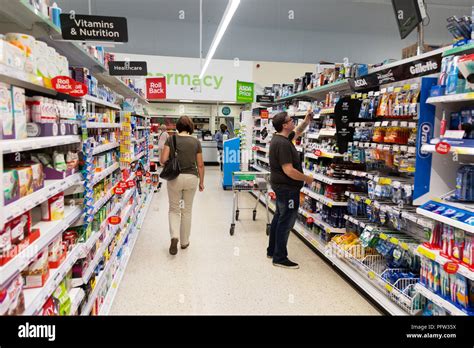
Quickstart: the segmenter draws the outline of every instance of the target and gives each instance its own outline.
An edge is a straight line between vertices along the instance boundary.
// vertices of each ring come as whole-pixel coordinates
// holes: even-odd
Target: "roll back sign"
[[[62,35],[62,39],[71,41],[122,42],[128,42],[128,34],[127,21],[125,17],[96,16],[88,15],[81,15],[73,13],[64,13],[60,15]]]

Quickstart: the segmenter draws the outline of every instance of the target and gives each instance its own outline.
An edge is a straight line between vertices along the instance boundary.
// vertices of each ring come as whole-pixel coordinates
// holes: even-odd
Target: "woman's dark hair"
[[[190,134],[192,134],[194,130],[194,124],[191,119],[187,116],[181,116],[178,120],[176,124],[176,128],[178,132],[178,133],[183,132],[187,132]]]
[[[221,124],[220,127],[221,132],[223,132],[224,133],[227,129],[228,128],[225,124]]]

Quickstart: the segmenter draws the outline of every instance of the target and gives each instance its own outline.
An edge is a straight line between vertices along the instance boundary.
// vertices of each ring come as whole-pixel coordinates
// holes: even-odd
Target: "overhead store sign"
[[[248,61],[240,61],[237,66],[233,60],[224,60],[214,59],[202,79],[198,79],[201,70],[200,59],[196,58],[176,57],[115,53],[117,60],[124,60],[128,58],[132,61],[146,61],[148,70],[148,78],[163,77],[166,81],[166,98],[176,100],[211,101],[235,101],[236,94],[235,90],[237,80],[253,81],[253,63]]]
[[[274,96],[264,95],[257,95],[256,98],[256,102],[259,103],[269,103],[274,102]]]
[[[390,68],[386,69],[354,79],[352,82],[354,90],[362,90],[374,88],[381,85],[410,79],[433,74],[441,72],[441,63],[442,57],[440,52],[439,54],[429,57],[417,60]]]
[[[166,99],[166,79],[163,77],[158,77],[156,78],[147,78],[146,81],[147,99],[153,100],[154,99]]]
[[[128,34],[127,21],[125,17],[95,16],[89,15],[67,14],[60,14],[62,37],[65,40],[80,41],[97,41],[120,42],[128,42]]]
[[[237,81],[236,88],[236,101],[242,103],[252,103],[254,100],[254,83],[250,82]]]
[[[144,76],[148,75],[147,64],[145,61],[111,61],[109,64],[109,74],[113,76]]]

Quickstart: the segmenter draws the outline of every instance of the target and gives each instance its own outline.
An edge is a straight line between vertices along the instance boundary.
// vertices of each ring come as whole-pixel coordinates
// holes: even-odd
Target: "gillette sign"
[[[410,79],[440,72],[441,62],[442,57],[440,53],[437,54],[426,58],[420,59],[403,64],[394,65],[398,63],[391,63],[392,66],[388,68],[380,70],[370,74],[356,78],[352,82],[354,90],[365,90],[381,86],[381,85]]]
[[[415,76],[416,75],[433,72],[431,73],[433,73],[437,72],[438,68],[438,63],[433,61],[429,61],[425,63],[418,63],[415,65],[410,67],[410,73]]]

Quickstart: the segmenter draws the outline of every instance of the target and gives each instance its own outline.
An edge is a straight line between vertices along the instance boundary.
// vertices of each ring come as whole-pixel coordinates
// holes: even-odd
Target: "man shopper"
[[[304,121],[296,128],[294,118],[289,117],[288,112],[282,112],[274,116],[272,123],[276,131],[271,141],[270,146],[269,158],[271,171],[270,178],[271,186],[276,195],[276,210],[271,224],[271,228],[269,240],[269,245],[267,249],[267,257],[273,259],[273,265],[276,266],[295,269],[300,268],[298,264],[293,262],[288,259],[287,245],[290,231],[293,227],[296,221],[300,202],[300,191],[304,183],[311,184],[313,180],[312,177],[303,174],[301,158],[292,141],[301,136],[313,118],[312,110],[308,110]]]

